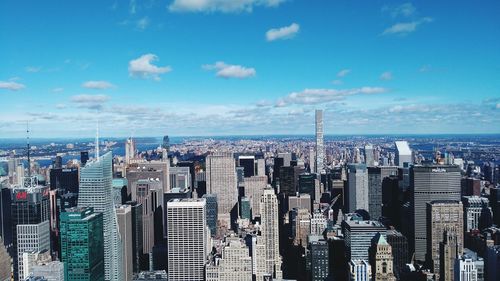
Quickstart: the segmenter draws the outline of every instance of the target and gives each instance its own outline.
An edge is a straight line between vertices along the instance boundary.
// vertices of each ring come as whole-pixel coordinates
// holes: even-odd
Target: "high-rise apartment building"
[[[105,256],[103,214],[94,212],[93,208],[72,208],[67,210],[61,214],[61,231],[60,235],[61,239],[61,259],[65,264],[65,281],[96,281],[105,280],[105,273],[104,260]]]
[[[105,280],[116,281],[123,280],[122,256],[123,258],[122,244],[117,223],[116,213],[113,200],[112,183],[112,154],[109,152],[88,163],[81,169],[79,198],[78,203],[78,207],[83,208],[88,207],[92,207],[95,212],[103,213],[104,237],[104,256]]]
[[[369,199],[368,180],[368,176],[367,169],[365,164],[348,164],[348,191],[347,189],[348,196],[348,211],[351,212],[362,209],[362,210],[369,211]]]
[[[226,226],[231,226],[231,213],[235,207],[238,201],[238,194],[236,172],[235,161],[232,153],[216,152],[206,157],[206,177],[207,193],[213,194],[217,194],[218,215],[219,221]]]
[[[457,236],[457,250],[459,255],[461,255],[463,248],[463,206],[460,201],[441,200],[437,201],[432,201],[427,204],[427,230],[428,234],[427,239],[427,260],[433,264],[433,271],[436,275],[440,273],[440,254],[439,243],[443,241],[445,231],[450,232],[454,232]],[[453,262],[450,266],[453,267]]]
[[[324,141],[323,130],[323,110],[316,110],[315,112],[315,116],[316,138],[316,168],[315,173],[319,174],[323,172],[324,172],[325,167],[324,163],[325,155]]]
[[[427,233],[428,233],[426,221],[426,204],[434,200],[449,200],[460,201],[460,187],[461,171],[458,166],[446,165],[419,165],[410,168],[410,175],[411,207],[413,210],[414,238],[415,244],[413,245],[416,260],[424,261],[427,248]]]
[[[167,230],[168,252],[167,256],[168,260],[168,281],[181,281],[186,280],[199,281],[203,281],[205,277],[204,271],[208,250],[208,241],[209,237],[206,216],[206,203],[205,199],[174,199],[167,202]]]

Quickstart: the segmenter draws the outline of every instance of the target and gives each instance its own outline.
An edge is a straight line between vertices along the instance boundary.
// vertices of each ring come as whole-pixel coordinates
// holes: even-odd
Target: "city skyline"
[[[37,1],[5,1],[0,4],[0,37],[4,43],[1,51],[0,90],[3,105],[0,115],[0,137],[24,137],[28,119],[33,137],[90,137],[95,134],[96,112],[99,111],[101,135],[118,137],[161,135],[194,136],[312,134],[314,130],[314,109],[324,109],[324,135],[379,134],[500,133],[499,65],[500,33],[495,15],[500,3],[486,0],[482,5],[444,1],[437,3],[372,1],[368,2],[255,0],[247,1],[109,1],[73,3],[44,3]]]

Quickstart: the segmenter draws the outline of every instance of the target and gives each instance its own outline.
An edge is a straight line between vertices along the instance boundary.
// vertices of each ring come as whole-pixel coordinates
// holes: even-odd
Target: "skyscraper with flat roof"
[[[316,140],[316,167],[315,173],[319,174],[324,171],[324,165],[325,151],[324,146],[323,125],[323,110],[316,110],[315,113],[315,118]]]
[[[93,207],[95,212],[99,212],[103,214],[104,231],[104,256],[105,280],[123,280],[122,255],[122,244],[118,229],[117,220],[113,199],[112,182],[112,154],[109,152],[88,163],[81,169],[80,184],[78,207]]]
[[[281,276],[281,257],[279,251],[279,231],[278,216],[279,210],[277,198],[272,188],[266,188],[261,198],[260,205],[262,237],[264,238],[264,242],[266,246],[266,269],[267,273],[277,276]]]
[[[117,205],[116,208],[117,217],[119,229],[123,246],[123,272],[124,281],[132,281],[133,269],[133,261],[132,248],[133,244],[132,235],[132,207],[129,205]]]
[[[348,164],[348,192],[348,211],[353,212],[360,209],[367,211],[369,211],[369,198],[368,181],[368,177],[367,168],[365,164]]]
[[[78,208],[74,207],[67,210],[61,213],[61,235],[61,259],[65,264],[65,280],[70,281],[94,281],[105,280],[104,255],[104,237],[103,214],[94,212],[93,208]]]
[[[206,156],[206,175],[207,193],[216,194],[218,203],[218,216],[220,221],[226,226],[231,226],[231,213],[235,207],[238,201],[238,194],[236,172],[235,161],[232,153],[216,152]]]
[[[448,165],[419,165],[410,168],[410,189],[411,193],[410,197],[411,209],[413,210],[414,238],[414,248],[416,260],[424,261],[427,247],[427,242],[428,234],[426,220],[426,204],[434,200],[449,200],[460,201],[460,187],[461,171],[458,166]]]
[[[408,163],[411,164],[413,163],[412,158],[412,153],[407,141],[396,141],[395,144],[396,147],[395,164],[396,165],[400,167],[404,167],[404,163]]]
[[[167,214],[168,268],[168,281],[181,281],[186,280],[199,281],[203,281],[205,276],[204,271],[205,264],[208,252],[208,230],[206,216],[206,203],[205,199],[174,199],[167,202]]]

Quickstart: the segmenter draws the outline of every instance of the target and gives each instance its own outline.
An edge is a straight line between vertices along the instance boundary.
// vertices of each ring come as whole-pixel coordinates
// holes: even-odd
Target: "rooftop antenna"
[[[29,121],[27,121],[26,134],[27,132],[27,152],[28,170],[28,177],[31,177],[31,173],[30,156],[30,148],[29,129]]]
[[[96,161],[99,161],[99,129],[99,118],[98,113],[100,112],[97,112],[96,133],[95,154]]]

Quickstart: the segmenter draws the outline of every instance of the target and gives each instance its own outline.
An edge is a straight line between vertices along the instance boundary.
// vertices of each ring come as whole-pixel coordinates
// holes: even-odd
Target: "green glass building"
[[[104,281],[104,256],[103,217],[102,213],[94,213],[93,208],[75,208],[68,209],[60,214],[61,259],[65,264],[65,281]]]

